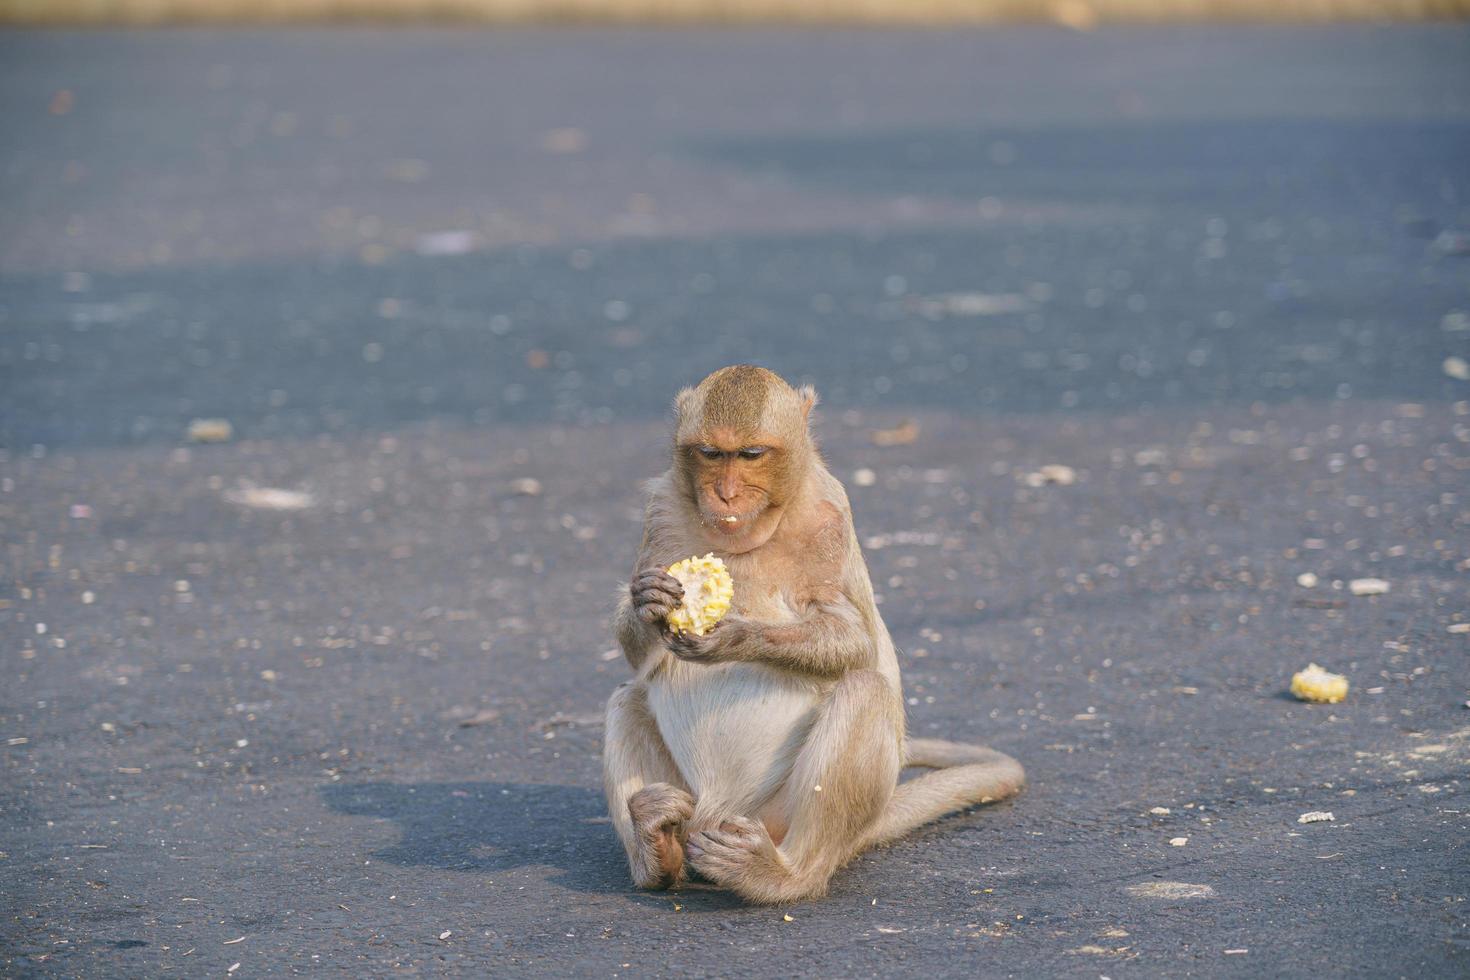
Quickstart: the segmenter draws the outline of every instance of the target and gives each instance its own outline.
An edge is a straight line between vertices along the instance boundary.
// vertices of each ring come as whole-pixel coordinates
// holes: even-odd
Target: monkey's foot
[[[681,883],[685,876],[684,850],[681,844],[685,824],[693,814],[694,799],[689,793],[666,783],[657,783],[646,786],[630,798],[628,805],[633,825],[635,843],[630,858],[630,867],[636,886],[649,889],[665,889]]]
[[[792,900],[803,896],[807,890],[799,887],[782,855],[772,841],[765,826],[757,820],[738,817],[724,822],[719,826],[690,834],[686,846],[689,864],[705,879],[735,891],[749,900],[770,903]]]

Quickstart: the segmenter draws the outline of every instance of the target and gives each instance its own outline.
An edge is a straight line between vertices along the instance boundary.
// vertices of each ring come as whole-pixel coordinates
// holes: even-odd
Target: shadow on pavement
[[[744,903],[733,894],[702,883],[691,882],[676,892],[637,892],[630,883],[620,847],[606,819],[605,803],[600,792],[586,787],[489,782],[417,783],[331,784],[320,789],[323,800],[334,813],[392,820],[400,826],[401,838],[397,844],[374,853],[374,858],[399,865],[471,872],[492,873],[539,866],[557,869],[554,882],[577,892],[605,894],[624,893],[635,899],[665,905],[674,897],[691,912],[710,912],[742,907]]]
[[[374,853],[376,858],[396,864],[464,871],[495,872],[542,865],[562,871],[558,882],[576,890],[601,892],[619,888],[624,874],[620,852],[609,828],[586,826],[606,821],[602,795],[586,787],[488,782],[429,783],[374,783],[328,785],[320,790],[325,803],[334,812],[396,821],[402,833],[399,843]]]

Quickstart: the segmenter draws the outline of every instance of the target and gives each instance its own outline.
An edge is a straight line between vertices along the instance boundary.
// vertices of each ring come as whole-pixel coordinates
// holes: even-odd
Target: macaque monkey
[[[783,903],[822,895],[835,871],[861,852],[956,810],[1009,797],[1024,786],[1024,770],[1014,759],[985,747],[907,737],[896,652],[877,607],[843,487],[820,460],[807,423],[817,395],[810,387],[794,389],[770,370],[744,365],[721,369],[678,395],[672,468],[649,484],[643,536],[631,584],[615,615],[616,635],[635,677],[614,690],[607,707],[603,776],[612,822],[626,850],[635,884],[648,889],[676,886],[692,871],[757,903]],[[711,552],[724,560],[736,586],[730,613],[703,635],[670,632],[664,619],[680,602],[683,587],[664,570],[680,559]],[[938,770],[899,784],[905,765]]]

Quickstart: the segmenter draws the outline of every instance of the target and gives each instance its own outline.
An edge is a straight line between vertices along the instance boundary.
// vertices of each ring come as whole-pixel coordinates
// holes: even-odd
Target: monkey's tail
[[[1018,793],[1026,783],[1024,768],[1012,757],[990,748],[936,739],[910,738],[905,741],[905,765],[937,770],[899,785],[883,814],[864,839],[864,848],[892,842],[912,830],[948,814],[974,805],[1002,800]]]

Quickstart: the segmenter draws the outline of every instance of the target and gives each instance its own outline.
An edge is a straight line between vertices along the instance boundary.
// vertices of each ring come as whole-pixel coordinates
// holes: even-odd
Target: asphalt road
[[[1470,463],[1470,29],[1441,27],[938,32],[428,31],[9,33],[0,51],[0,617],[7,682],[0,686],[0,974],[23,976],[342,974],[613,976],[1463,976],[1470,971],[1470,634]],[[623,673],[604,622],[637,544],[640,481],[664,465],[666,406],[678,386],[738,360],[754,360],[821,388],[824,450],[849,486],[884,614],[902,649],[912,731],[996,744],[1027,764],[1032,786],[1017,801],[959,816],[853,864],[825,900],[771,911],[698,886],[662,896],[632,892],[600,800],[597,714]],[[1342,705],[1304,706],[1284,691],[1309,660],[1350,676]],[[189,444],[190,420],[227,418],[228,443]],[[1075,483],[1034,485],[1045,464],[1071,466]],[[871,432],[907,424],[913,441],[882,447]],[[1385,595],[1353,596],[1349,581],[1386,579]]]

